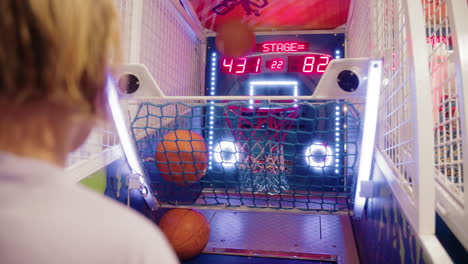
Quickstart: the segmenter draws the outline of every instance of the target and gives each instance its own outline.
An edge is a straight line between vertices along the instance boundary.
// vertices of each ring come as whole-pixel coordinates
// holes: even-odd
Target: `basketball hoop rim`
[[[277,114],[284,113],[288,113],[297,112],[299,108],[299,106],[290,106],[282,108],[263,108],[256,106],[253,107],[247,106],[230,105],[228,108],[231,112],[237,115],[240,115],[245,112],[246,113],[273,113]]]

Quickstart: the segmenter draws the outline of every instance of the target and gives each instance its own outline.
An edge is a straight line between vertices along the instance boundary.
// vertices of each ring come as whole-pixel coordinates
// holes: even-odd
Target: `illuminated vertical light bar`
[[[120,103],[118,98],[117,89],[115,85],[114,80],[109,76],[107,79],[107,87],[108,101],[110,108],[112,117],[125,155],[132,172],[143,176],[143,170],[140,163],[134,147],[132,143],[130,134],[126,125],[124,116],[120,107]],[[142,176],[139,180],[142,184],[146,182]]]
[[[360,156],[358,177],[356,185],[354,208],[354,214],[357,218],[361,216],[365,204],[366,198],[360,196],[361,188],[361,182],[370,180],[370,177],[374,151],[374,147],[377,125],[378,110],[381,85],[382,66],[382,62],[373,60],[369,64],[366,100],[362,138],[363,138],[361,145],[361,152]]]
[[[132,141],[131,135],[126,123],[124,115],[121,108],[116,85],[112,77],[108,76],[106,81],[106,91],[108,96],[107,100],[108,100],[110,110],[119,139],[122,148],[132,174],[138,177],[139,184],[136,185],[143,194],[147,203],[150,208],[155,209],[158,207],[157,202],[153,195],[144,195],[148,193],[152,193],[151,189],[144,176],[144,172],[140,162],[140,160]],[[129,184],[129,190],[135,184],[132,180]],[[130,201],[128,197],[127,202],[128,206]],[[131,180],[134,176],[130,175],[129,177]]]
[[[297,97],[298,95],[298,87],[296,84],[294,87],[294,96]],[[296,99],[294,99],[294,102],[296,102],[294,105],[294,107],[296,107],[299,105],[297,104],[298,100]]]
[[[335,139],[335,174],[339,174],[340,172],[339,168],[340,166],[340,158],[341,150],[340,145],[341,125],[341,119],[340,121],[341,113],[341,107],[338,103],[335,107],[335,118],[334,123],[335,127],[334,131]]]
[[[249,96],[254,96],[254,86],[251,84],[249,88]],[[253,109],[254,100],[253,99],[249,99],[249,108],[252,109]]]
[[[213,157],[213,146],[214,132],[213,127],[214,129],[215,115],[215,110],[214,101],[210,101],[209,106],[209,117],[208,121],[209,129],[208,141],[209,157],[209,169],[212,169]],[[209,72],[210,80],[210,84],[209,95],[213,96],[215,95],[216,85],[216,73],[217,55],[214,51],[212,54],[211,61],[211,67]]]

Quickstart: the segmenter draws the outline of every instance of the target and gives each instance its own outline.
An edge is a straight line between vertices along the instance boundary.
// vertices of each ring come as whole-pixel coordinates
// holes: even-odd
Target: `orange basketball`
[[[230,20],[219,26],[216,37],[216,44],[218,51],[227,57],[237,58],[243,56],[252,51],[255,44],[255,35],[247,24],[243,23],[239,20]]]
[[[165,214],[161,219],[160,224],[159,222],[160,227],[173,247],[176,253],[181,260],[186,260],[194,257],[201,253],[208,243],[210,230],[209,224],[206,218],[200,213],[191,209],[172,209]]]
[[[192,184],[200,179],[205,175],[208,165],[207,148],[203,137],[197,133],[187,130],[175,130],[165,135],[157,147],[155,156],[157,168],[165,180],[173,182],[180,185],[185,185]]]

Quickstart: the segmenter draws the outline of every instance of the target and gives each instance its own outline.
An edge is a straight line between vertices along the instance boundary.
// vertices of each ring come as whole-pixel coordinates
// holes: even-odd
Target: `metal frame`
[[[431,113],[431,106],[427,103],[431,98],[429,78],[425,27],[421,1],[392,0],[384,2],[372,2],[371,9],[371,19],[372,23],[370,43],[374,57],[380,58],[384,56],[385,66],[385,74],[382,82],[384,87],[382,92],[378,134],[379,138],[377,146],[375,161],[376,166],[374,173],[379,170],[385,177],[393,193],[410,224],[417,234],[422,245],[432,261],[436,263],[451,263],[451,260],[435,236],[435,180],[433,176],[434,163],[432,119],[427,119],[427,113]]]
[[[465,101],[468,94],[468,55],[466,43],[468,43],[468,25],[465,20],[468,15],[468,6],[464,1],[452,0],[444,0],[439,4],[446,4],[446,17],[441,16],[442,19],[447,19],[446,26],[450,31],[451,43],[453,47],[453,54],[444,57],[445,64],[438,65],[447,76],[444,75],[442,80],[445,84],[441,89],[451,85],[455,86],[454,92],[457,103],[456,109],[452,119],[457,119],[461,128],[459,137],[451,135],[450,140],[454,142],[460,142],[457,157],[462,160],[455,165],[463,170],[458,170],[458,181],[463,181],[462,186],[454,186],[451,181],[446,179],[451,175],[444,175],[444,171],[435,170],[436,188],[436,207],[437,211],[444,221],[467,250],[468,248],[468,207],[467,203],[468,199],[468,184],[465,173],[468,166],[468,137],[467,133],[468,115],[468,102]],[[450,64],[449,56],[453,58],[454,69],[450,68]],[[460,188],[463,188],[461,195],[455,195],[453,191],[460,192]],[[429,55],[429,57],[436,56],[437,49],[434,49],[434,53]],[[432,83],[432,90],[436,89],[436,84]],[[444,146],[448,144],[451,145],[448,141],[444,140]],[[436,129],[440,124],[436,122]],[[453,157],[456,154],[449,154]],[[449,159],[453,162],[453,158]]]
[[[335,60],[331,62],[316,90],[312,96],[211,96],[166,96],[164,92],[148,70],[144,65],[128,65],[122,69],[122,73],[128,73],[135,74],[140,80],[141,85],[145,87],[130,98],[129,105],[137,106],[144,102],[149,103],[185,102],[192,104],[205,104],[214,101],[224,101],[229,100],[234,101],[238,100],[247,101],[251,99],[272,101],[285,100],[338,100],[349,97],[349,102],[361,104],[365,102],[368,80],[366,77],[371,66],[380,72],[381,67],[377,66],[375,61],[370,61],[367,59],[347,59],[345,60]],[[352,96],[341,90],[336,82],[336,74],[345,69],[352,69],[362,80],[360,87]],[[146,122],[144,118],[138,118],[138,122],[142,122],[142,126],[136,123],[136,127],[145,127]],[[150,113],[157,115],[159,114],[145,108],[140,108],[144,111],[143,115]],[[312,208],[312,211],[323,212],[327,209],[319,210]],[[131,120],[138,113],[130,113]],[[257,210],[264,211],[263,207]],[[151,94],[156,95],[158,96],[151,96]],[[380,83],[377,81],[372,83]],[[160,206],[164,206],[162,202]],[[349,210],[345,210],[347,214]],[[172,113],[167,114],[172,116]]]
[[[433,161],[432,131],[431,122],[427,122],[425,115],[431,110],[426,100],[430,97],[430,92],[425,88],[429,86],[427,67],[427,51],[425,47],[425,32],[419,29],[424,28],[422,12],[413,12],[409,15],[409,10],[421,10],[420,3],[412,1],[393,0],[386,3],[372,3],[372,13],[376,22],[372,32],[375,43],[373,54],[374,58],[384,56],[384,63],[383,89],[381,93],[381,100],[377,148],[383,159],[377,159],[377,163],[381,168],[383,164],[378,160],[384,160],[388,163],[392,173],[385,173],[393,192],[400,194],[395,196],[415,231],[420,234],[429,234],[434,233],[435,222],[434,215],[434,196],[432,172],[432,166],[428,166],[428,162]]]
[[[99,152],[85,160],[78,161],[72,165],[67,167],[65,171],[67,177],[71,178],[73,182],[78,182],[90,175],[96,172],[100,169],[108,165],[123,156],[122,148],[118,144],[105,150]]]
[[[435,204],[435,199],[434,180],[431,174],[433,170],[430,165],[429,161],[434,160],[432,137],[432,125],[427,118],[427,113],[432,110],[426,99],[431,97],[431,93],[427,88],[429,85],[429,76],[427,70],[428,61],[422,58],[428,53],[425,44],[425,35],[421,28],[424,28],[424,21],[422,12],[413,12],[421,6],[421,2],[413,1],[403,1],[407,4],[404,9],[406,18],[409,26],[407,34],[407,38],[412,42],[409,46],[412,64],[412,73],[414,77],[411,79],[413,90],[413,98],[414,102],[412,112],[416,114],[414,118],[413,128],[416,138],[416,145],[413,153],[417,168],[415,172],[418,177],[414,177],[415,183],[415,199],[417,206],[416,208],[418,217],[416,227],[419,234],[434,234],[435,228],[435,220],[434,216]]]

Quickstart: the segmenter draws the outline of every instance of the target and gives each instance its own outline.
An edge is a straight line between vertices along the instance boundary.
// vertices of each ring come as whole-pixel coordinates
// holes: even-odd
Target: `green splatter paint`
[[[89,188],[99,193],[103,194],[106,188],[106,173],[105,169],[103,169],[81,180],[80,183]]]
[[[117,180],[116,197],[119,198],[120,196],[120,191],[122,187],[122,182],[121,167],[119,166],[118,170],[117,168],[116,176],[115,176]]]

